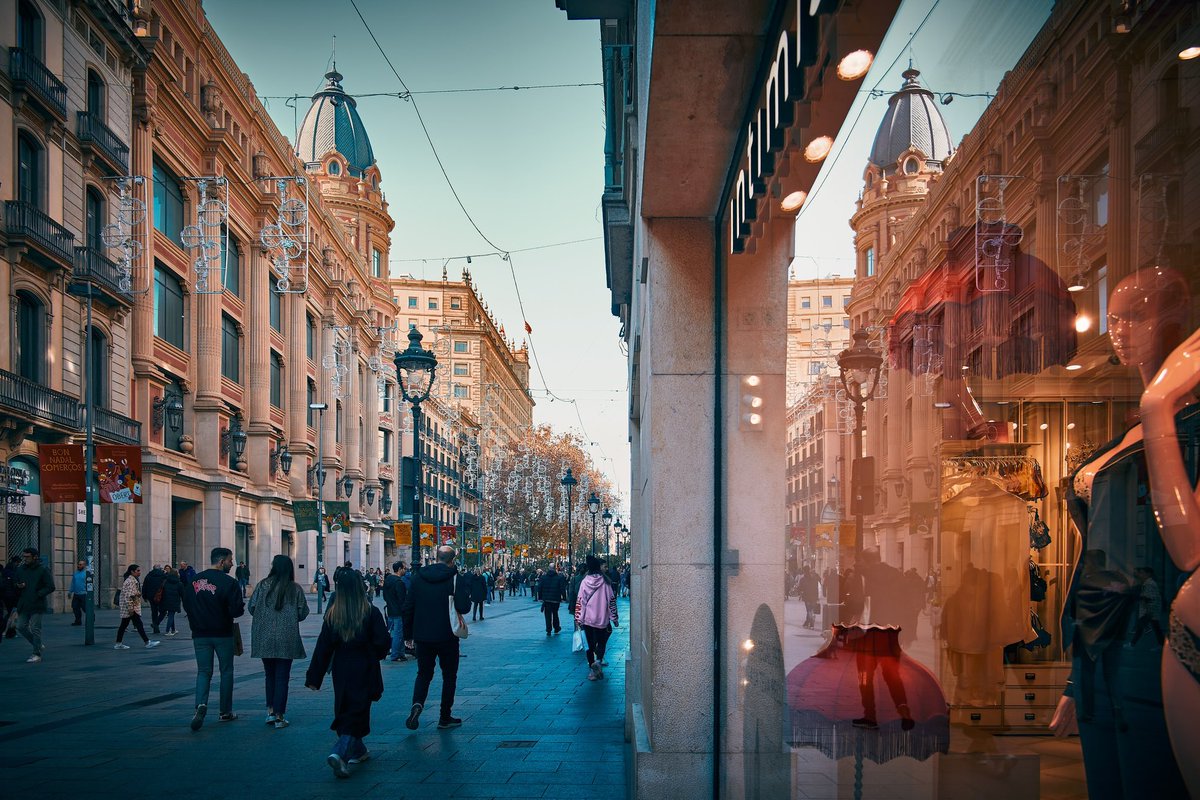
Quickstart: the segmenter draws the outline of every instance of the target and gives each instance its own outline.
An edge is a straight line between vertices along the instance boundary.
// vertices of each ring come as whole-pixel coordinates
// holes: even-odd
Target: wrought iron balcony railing
[[[140,443],[140,435],[141,423],[117,413],[101,407],[95,407],[95,435],[102,440],[120,444],[136,445]],[[86,422],[86,406],[81,406],[80,422]]]
[[[75,247],[75,261],[72,274],[73,283],[92,284],[113,301],[128,306],[132,306],[132,299],[124,283],[126,278],[120,266],[105,256],[97,249],[90,247]]]
[[[16,413],[24,417],[51,424],[70,430],[81,430],[80,419],[79,401],[72,396],[53,390],[34,381],[4,370],[0,370],[0,408]]]
[[[61,121],[66,120],[67,87],[37,58],[27,50],[13,46],[10,51],[9,74],[15,90],[24,91],[35,98],[44,108]]]
[[[71,266],[74,261],[73,241],[74,235],[44,212],[31,203],[13,200],[5,202],[5,224],[10,243],[19,240],[31,245],[56,264],[63,267]]]
[[[81,145],[92,150],[104,159],[116,174],[125,175],[129,170],[129,147],[97,116],[86,111],[79,111],[77,115],[77,135]]]

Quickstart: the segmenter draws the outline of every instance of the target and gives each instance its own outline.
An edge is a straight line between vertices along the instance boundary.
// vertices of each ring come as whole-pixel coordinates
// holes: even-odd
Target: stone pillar
[[[269,355],[271,328],[269,322],[270,285],[269,280],[269,261],[258,246],[248,246],[245,294],[247,326],[249,330],[245,348],[245,362],[242,375],[247,397],[247,443],[246,452],[247,470],[250,481],[254,486],[265,487],[272,485],[270,474],[270,453],[276,444],[276,437],[270,422],[270,364]]]
[[[221,418],[221,412],[225,407],[221,395],[221,357],[222,341],[221,318],[221,294],[193,294],[189,297],[195,318],[193,351],[196,355],[196,388],[194,406],[195,455],[203,469],[214,471],[228,461],[221,453],[220,441],[222,429],[229,423]],[[220,279],[214,276],[211,281]]]
[[[362,509],[358,499],[358,492],[363,486],[363,476],[362,459],[363,452],[362,439],[366,432],[365,423],[361,424],[365,380],[361,377],[365,369],[358,352],[357,330],[353,332],[354,342],[347,379],[351,385],[350,391],[343,408],[343,431],[344,473],[354,480],[355,488],[348,499],[352,514],[362,514]]]
[[[331,372],[319,366],[317,372],[318,396],[328,407],[323,413],[324,419],[318,421],[323,452],[323,467],[326,473],[325,485],[319,489],[323,501],[335,500],[338,460],[336,450],[337,445],[335,429],[337,421],[336,402],[330,389]],[[324,559],[328,573],[332,576],[332,568],[342,562],[340,536],[326,533]],[[326,317],[322,319],[321,340],[321,351],[317,354],[319,362],[326,355],[332,355],[335,332],[331,327],[333,323],[333,317]]]
[[[289,482],[291,496],[295,498],[307,497],[305,459],[312,451],[308,443],[307,434],[308,427],[307,388],[307,339],[306,320],[307,306],[304,294],[286,294],[284,298],[287,309],[288,340],[284,376],[285,380],[286,424],[284,440],[288,442],[294,463]]]
[[[364,475],[364,488],[371,488],[375,490],[375,500],[373,504],[362,508],[362,512],[374,522],[380,518],[379,508],[380,498],[379,463],[382,454],[379,453],[379,408],[380,404],[378,386],[379,375],[368,370],[364,375],[364,384],[362,388],[363,408],[363,427],[362,460]],[[380,370],[386,369],[389,364],[383,363]],[[372,554],[377,550],[373,545]]]

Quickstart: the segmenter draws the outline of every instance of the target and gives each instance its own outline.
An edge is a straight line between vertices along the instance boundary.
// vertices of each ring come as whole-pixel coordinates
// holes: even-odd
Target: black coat
[[[462,576],[456,581],[457,569],[439,562],[418,569],[411,573],[412,578],[408,593],[402,608],[403,627],[405,640],[429,642],[448,642],[454,635],[450,623],[449,599],[453,597],[454,608],[460,615],[471,610],[470,582]]]
[[[381,613],[377,607],[371,606],[369,614],[359,634],[349,642],[343,641],[325,621],[320,632],[305,679],[305,685],[320,688],[332,659],[332,677],[334,689],[334,718],[330,728],[339,735],[364,736],[370,734],[370,716],[371,702],[381,699],[384,688],[380,662],[390,650],[391,640]]]
[[[559,603],[567,599],[567,592],[568,588],[566,580],[562,575],[556,572],[547,572],[541,579],[538,586],[538,598],[543,602]]]
[[[159,589],[163,587],[166,574],[161,568],[156,568],[151,570],[147,576],[142,580],[142,595],[145,600],[153,605],[155,604],[155,596]]]
[[[476,575],[469,572],[470,584],[470,595],[472,602],[477,603],[485,602],[487,597],[487,586],[486,579],[481,575]]]
[[[181,609],[181,601],[182,583],[177,573],[174,572],[164,575],[162,610],[172,612],[179,612]]]
[[[387,616],[391,618],[400,617],[404,601],[407,595],[407,586],[401,577],[392,573],[385,576],[382,591],[386,606]]]

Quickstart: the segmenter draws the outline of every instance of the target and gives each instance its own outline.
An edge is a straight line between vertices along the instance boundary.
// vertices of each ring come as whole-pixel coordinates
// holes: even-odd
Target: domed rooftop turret
[[[316,162],[330,150],[335,150],[347,161],[347,170],[352,176],[361,178],[364,171],[375,163],[373,150],[356,108],[356,101],[345,93],[341,85],[342,75],[335,70],[325,74],[328,84],[312,97],[312,104],[301,125],[296,146],[298,156],[306,163]]]
[[[894,172],[901,156],[912,149],[918,151],[924,156],[927,167],[940,171],[943,163],[954,151],[949,131],[936,103],[934,94],[919,82],[919,71],[910,66],[902,75],[905,80],[900,90],[890,97],[889,106],[875,137],[870,156],[870,162],[881,168],[885,173]]]

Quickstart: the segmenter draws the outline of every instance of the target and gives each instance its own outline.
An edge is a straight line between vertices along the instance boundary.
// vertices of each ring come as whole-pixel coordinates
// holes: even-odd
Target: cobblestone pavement
[[[217,722],[218,675],[214,675],[208,720],[199,732],[190,731],[196,668],[187,621],[180,617],[178,637],[156,636],[163,644],[147,651],[133,630],[125,635],[131,650],[114,651],[117,611],[98,611],[95,646],[84,647],[82,627],[72,627],[70,613],[44,617],[45,660],[40,664],[25,664],[31,647],[20,637],[0,642],[0,782],[5,797],[108,798],[127,794],[250,797],[272,794],[293,799],[375,796],[393,798],[468,797],[624,800],[625,796],[624,693],[628,600],[620,600],[621,627],[611,637],[605,681],[588,681],[584,654],[571,652],[570,621],[559,636],[545,637],[540,605],[517,595],[487,607],[487,620],[470,624],[471,634],[464,644],[454,713],[465,721],[459,730],[436,730],[440,675],[434,679],[419,731],[406,730],[416,662],[384,662],[385,694],[373,708],[370,761],[353,767],[351,780],[337,780],[325,762],[333,743],[331,682],[317,694],[302,688],[307,659],[293,665],[287,714],[292,726],[279,730],[266,727],[262,663],[246,655],[235,659],[234,722]],[[309,655],[321,624],[310,595],[311,616],[301,626]],[[250,616],[241,621],[248,650]]]

